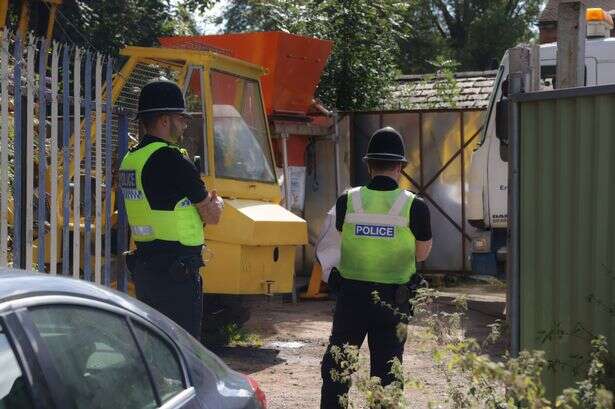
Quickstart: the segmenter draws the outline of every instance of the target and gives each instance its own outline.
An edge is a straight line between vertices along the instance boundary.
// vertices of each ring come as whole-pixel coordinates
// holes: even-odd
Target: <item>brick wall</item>
[[[540,44],[556,42],[557,38],[557,24],[554,22],[550,23],[541,23],[539,26],[539,42]]]

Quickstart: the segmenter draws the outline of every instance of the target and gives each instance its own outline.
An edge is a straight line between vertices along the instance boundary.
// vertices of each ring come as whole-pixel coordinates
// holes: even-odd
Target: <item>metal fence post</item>
[[[118,252],[120,256],[120,264],[117,276],[118,290],[126,292],[127,288],[127,278],[124,251],[125,252],[127,248],[127,222],[126,213],[123,195],[118,182],[116,189],[116,197],[118,204],[118,219],[117,240]],[[119,141],[118,154],[118,161],[122,159],[127,152],[128,148],[128,119],[127,112],[120,112],[118,120],[118,137]]]
[[[24,225],[25,218],[23,213],[25,200],[23,196],[24,190],[24,181],[23,156],[22,152],[25,150],[22,132],[23,123],[22,116],[23,97],[22,96],[22,78],[21,74],[22,68],[22,57],[23,57],[21,36],[17,35],[15,40],[14,55],[15,64],[13,73],[15,110],[14,111],[14,161],[15,165],[14,170],[15,174],[14,189],[14,231],[13,254],[13,263],[14,267],[21,268],[25,268],[23,254],[25,249],[24,234]]]
[[[58,211],[57,206],[58,202],[57,198],[58,180],[58,85],[58,75],[59,67],[58,60],[59,56],[58,51],[58,43],[54,41],[52,50],[51,85],[51,171],[50,182],[51,188],[50,211],[50,274],[54,275],[57,274],[57,223]]]
[[[105,220],[104,265],[103,284],[109,286],[111,279],[111,211],[112,167],[112,114],[112,96],[110,91],[112,88],[112,61],[109,57],[106,62],[106,67],[105,80],[106,84],[105,125],[105,203]]]
[[[26,79],[26,91],[27,95],[26,112],[26,148],[25,152],[26,170],[26,201],[25,208],[26,212],[25,243],[25,266],[26,270],[32,270],[33,254],[33,207],[34,205],[33,198],[34,151],[34,58],[36,51],[33,37],[30,38],[27,48]]]
[[[95,282],[99,284],[102,282],[101,271],[102,218],[102,212],[101,205],[103,180],[102,179],[102,149],[103,145],[102,124],[102,54],[96,53],[95,78],[95,148],[96,146],[95,155],[95,209],[95,271],[94,269]]]
[[[84,144],[84,236],[83,264],[84,279],[92,282],[91,255],[91,235],[92,213],[92,205],[91,201],[92,197],[91,175],[92,165],[91,130],[91,92],[92,56],[89,50],[85,53],[84,88],[84,131],[85,135]]]
[[[82,50],[75,48],[73,75],[73,109],[74,113],[73,124],[73,143],[74,147],[73,160],[74,164],[73,181],[73,277],[80,278],[80,240],[81,230],[80,226],[81,218],[81,190],[80,186],[81,180],[81,86],[81,60]]]
[[[8,69],[9,65],[9,47],[8,30],[2,30],[2,44],[0,66],[1,96],[1,136],[0,147],[1,151],[0,164],[0,257],[0,266],[5,268],[8,264],[8,206],[9,184],[9,161],[8,152],[9,148],[8,137],[9,120],[8,111],[9,87]]]
[[[47,44],[47,40],[41,38],[40,42],[39,59],[39,131],[38,184],[38,259],[38,270],[45,273],[45,236],[46,202],[46,120],[47,113],[46,104],[46,82]]]
[[[70,112],[69,97],[70,93],[69,70],[69,48],[65,45],[63,50],[62,71],[62,90],[63,94],[62,107],[62,120],[63,178],[63,198],[62,202],[63,212],[63,226],[62,230],[63,234],[62,245],[62,275],[68,275],[70,266],[70,232],[69,228],[70,210],[69,204],[70,182],[70,163],[69,146]]]
[[[511,349],[514,356],[519,353],[520,345],[520,286],[519,263],[519,160],[519,133],[520,129],[519,106],[517,102],[510,102],[509,107],[509,113],[508,117],[510,156],[508,180],[509,189],[508,194],[508,252],[507,275],[508,288],[507,301],[508,314],[510,318],[511,330]],[[523,92],[526,86],[529,86],[530,58],[529,48],[515,47],[510,52],[509,96]]]

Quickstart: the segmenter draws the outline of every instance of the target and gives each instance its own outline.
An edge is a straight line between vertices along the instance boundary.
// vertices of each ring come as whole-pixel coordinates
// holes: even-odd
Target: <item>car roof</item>
[[[159,312],[130,296],[113,289],[82,280],[70,277],[54,276],[22,270],[7,268],[0,268],[0,312],[2,308],[2,304],[12,300],[43,295],[58,295],[71,296],[99,301],[119,307],[145,318],[166,331],[173,332],[177,330]]]

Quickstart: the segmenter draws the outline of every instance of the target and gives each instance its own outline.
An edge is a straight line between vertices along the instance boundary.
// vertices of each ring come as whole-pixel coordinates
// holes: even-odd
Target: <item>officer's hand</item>
[[[224,204],[223,199],[218,196],[216,190],[212,190],[208,198],[209,199],[208,204],[208,213],[210,214],[211,218],[210,224],[216,224],[219,222]]]
[[[224,206],[224,202],[222,198],[218,196],[216,191],[214,189],[211,194],[211,199],[212,205],[214,205],[221,210]]]
[[[330,293],[334,294],[334,295],[338,293],[341,287],[342,278],[340,273],[338,269],[334,267],[333,267],[329,276],[328,280],[327,285],[330,291]]]
[[[216,191],[212,190],[204,200],[196,204],[198,210],[200,215],[203,222],[207,224],[216,224],[219,222],[224,204],[223,200],[218,196]]]

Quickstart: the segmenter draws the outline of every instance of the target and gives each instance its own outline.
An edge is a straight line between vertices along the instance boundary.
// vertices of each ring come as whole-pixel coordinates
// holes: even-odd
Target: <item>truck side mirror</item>
[[[496,136],[500,141],[500,155],[502,160],[506,162],[508,161],[508,143],[509,139],[508,130],[508,117],[509,101],[507,97],[502,97],[502,99],[496,103]]]

